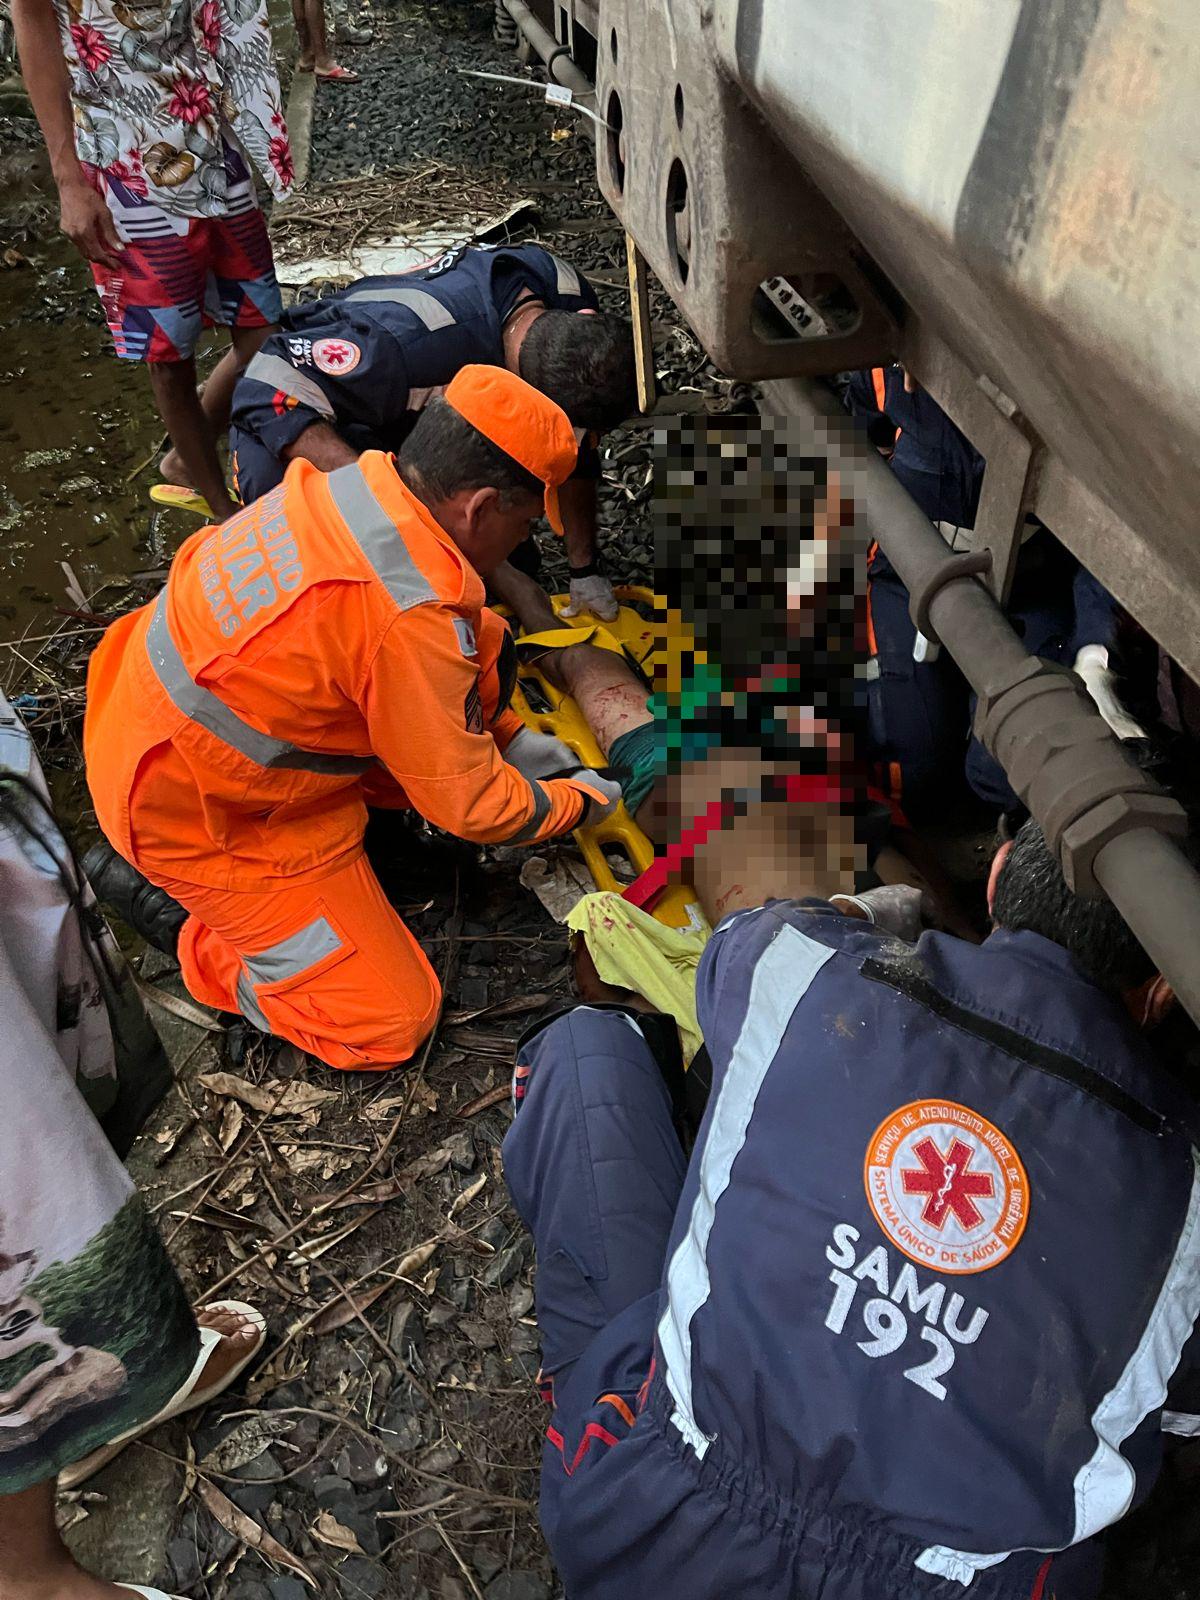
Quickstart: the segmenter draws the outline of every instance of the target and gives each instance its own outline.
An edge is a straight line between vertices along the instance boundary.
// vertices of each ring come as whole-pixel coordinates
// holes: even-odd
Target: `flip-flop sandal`
[[[200,1349],[191,1373],[166,1406],[152,1419],[131,1429],[67,1468],[58,1477],[59,1490],[69,1490],[77,1487],[109,1463],[134,1439],[146,1435],[162,1424],[198,1406],[206,1404],[232,1385],[245,1369],[260,1353],[266,1341],[266,1322],[259,1312],[241,1301],[215,1301],[202,1309],[233,1313],[252,1323],[258,1332],[247,1354],[227,1373],[218,1388],[206,1389],[201,1399],[193,1398],[210,1354],[223,1336],[214,1328],[200,1327]]]
[[[316,78],[322,82],[358,83],[362,80],[359,74],[340,65],[327,72],[315,72]]]
[[[150,486],[149,495],[152,502],[165,507],[189,512],[209,521],[214,520],[214,514],[207,500],[192,488],[163,482]]]

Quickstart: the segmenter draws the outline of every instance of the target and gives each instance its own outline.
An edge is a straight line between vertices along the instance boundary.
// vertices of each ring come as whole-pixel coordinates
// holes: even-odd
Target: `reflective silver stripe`
[[[236,997],[242,1015],[267,1034],[272,1032],[271,1025],[259,1006],[252,985],[244,971],[239,977],[236,988]]]
[[[1074,1476],[1075,1521],[1068,1548],[1089,1539],[1124,1516],[1134,1496],[1137,1481],[1134,1468],[1120,1448],[1166,1399],[1169,1383],[1200,1320],[1200,1155],[1193,1151],[1193,1181],[1186,1217],[1169,1267],[1143,1333],[1121,1375],[1093,1412],[1090,1425],[1097,1441],[1095,1452]],[[923,1550],[914,1563],[919,1570],[969,1586],[978,1572],[1005,1562],[1013,1552],[978,1554],[938,1546]]]
[[[331,418],[335,415],[333,406],[320,386],[295,368],[283,358],[273,354],[260,352],[254,356],[246,368],[245,377],[270,385],[275,389],[293,397],[299,402]]]
[[[244,958],[236,989],[238,1003],[243,1015],[266,1033],[273,1032],[272,1027],[257,998],[256,987],[276,984],[297,977],[327,956],[343,948],[341,939],[324,917],[320,917],[299,931],[256,955]]]
[[[245,969],[252,983],[257,987],[279,983],[295,977],[327,956],[342,948],[342,940],[324,917],[319,917],[311,923],[262,952],[243,958]]]
[[[809,938],[791,925],[783,925],[756,963],[745,1015],[714,1105],[707,1138],[699,1162],[699,1183],[688,1226],[667,1268],[667,1305],[658,1327],[659,1345],[664,1357],[666,1383],[674,1401],[672,1421],[701,1460],[712,1442],[695,1420],[692,1392],[692,1323],[709,1298],[711,1285],[707,1252],[717,1206],[728,1187],[733,1164],[744,1145],[764,1079],[778,1052],[793,1013],[834,950]]]
[[[551,803],[549,794],[541,783],[530,779],[529,784],[534,800],[534,810],[530,819],[522,828],[510,837],[505,843],[514,844],[525,842],[535,837],[550,809]]]
[[[563,295],[580,296],[582,292],[581,280],[577,271],[568,263],[555,256],[552,256],[557,272],[557,292]]]
[[[394,519],[387,514],[371,489],[361,468],[356,464],[349,464],[328,474],[328,485],[335,505],[362,552],[402,611],[437,598],[436,591],[414,562]]]
[[[195,683],[188,671],[169,629],[165,588],[157,598],[146,639],[148,657],[161,685],[178,710],[252,762],[265,768],[306,771],[323,774],[358,774],[372,767],[374,759],[306,751],[251,727],[209,690]]]
[[[395,303],[410,309],[430,331],[453,326],[456,320],[451,312],[435,297],[426,291],[411,286],[386,288],[376,288],[349,292],[344,298],[349,301]]]

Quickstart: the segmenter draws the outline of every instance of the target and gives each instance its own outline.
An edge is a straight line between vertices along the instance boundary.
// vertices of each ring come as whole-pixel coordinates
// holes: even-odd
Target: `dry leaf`
[[[496,1087],[475,1098],[456,1112],[459,1118],[469,1118],[511,1099],[512,1090],[508,1083]]]
[[[193,1003],[135,976],[135,984],[139,992],[152,1004],[196,1026],[212,1032],[224,1032],[224,1026],[211,1011],[204,1010]]]
[[[218,1140],[222,1153],[228,1153],[240,1134],[245,1120],[245,1113],[240,1103],[234,1100],[227,1100],[224,1106],[218,1136]]]
[[[457,1196],[450,1207],[449,1217],[453,1218],[461,1213],[482,1191],[488,1181],[486,1172]]]
[[[536,993],[528,995],[517,996],[482,1007],[448,1012],[443,1021],[443,1027],[457,1027],[486,1015],[495,1020],[525,1015],[539,1011],[551,1003],[553,996],[545,993]]]
[[[330,1333],[350,1323],[394,1286],[390,1281],[371,1290],[363,1292],[356,1291],[339,1297],[309,1325],[309,1332],[320,1335]]]
[[[295,1265],[316,1260],[353,1233],[368,1220],[368,1215],[364,1214],[336,1231],[296,1245],[290,1251],[287,1259]]]
[[[408,1092],[375,1101],[367,1108],[366,1115],[373,1120],[381,1120],[399,1114],[409,1102],[410,1096]],[[438,1097],[436,1091],[422,1081],[412,1093],[409,1114],[415,1117],[436,1112],[438,1108]]]
[[[246,1419],[233,1429],[200,1462],[201,1471],[229,1474],[234,1473],[264,1453],[278,1438],[293,1431],[296,1423],[288,1417],[254,1416]]]
[[[274,1115],[292,1115],[306,1112],[339,1098],[338,1091],[320,1088],[303,1082],[295,1081],[258,1086],[228,1072],[200,1073],[198,1080],[201,1086],[216,1094],[231,1097],[257,1111]]]
[[[410,1187],[412,1182],[441,1173],[450,1163],[453,1154],[447,1147],[441,1147],[414,1159],[391,1178],[367,1186],[340,1200],[334,1209],[362,1204],[382,1204],[397,1198]]]
[[[13,268],[28,265],[28,258],[15,248],[10,246],[3,251],[3,262],[6,267]]]
[[[176,1506],[182,1506],[197,1484],[196,1456],[191,1436],[187,1435],[185,1439],[186,1456],[185,1461],[185,1473],[183,1485]]]
[[[325,1180],[329,1180],[339,1173],[349,1170],[353,1163],[350,1157],[322,1148],[314,1148],[285,1143],[277,1146],[277,1152],[293,1174],[300,1176],[317,1173]],[[322,1197],[318,1196],[312,1204],[323,1204]]]
[[[570,139],[572,135],[572,130],[564,128],[558,128],[553,130],[550,136],[553,142],[560,143]]]
[[[354,1533],[342,1524],[327,1510],[322,1510],[310,1530],[313,1537],[332,1548],[360,1555],[365,1554]]]
[[[419,1246],[404,1256],[395,1269],[396,1276],[401,1278],[410,1277],[429,1261],[441,1242],[440,1237],[436,1237]]]
[[[316,1579],[307,1567],[248,1515],[241,1510],[210,1482],[203,1480],[198,1485],[199,1496],[215,1519],[246,1546],[259,1552],[262,1556],[294,1573],[316,1591],[319,1587]]]

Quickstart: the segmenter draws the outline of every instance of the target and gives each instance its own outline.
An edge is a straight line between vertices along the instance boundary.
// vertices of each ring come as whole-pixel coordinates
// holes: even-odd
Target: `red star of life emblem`
[[[327,341],[324,346],[322,354],[325,360],[332,366],[344,365],[349,358],[349,352],[345,345],[337,342]]]
[[[920,1168],[901,1168],[900,1175],[904,1193],[928,1196],[920,1220],[940,1232],[952,1214],[966,1231],[976,1228],[985,1220],[972,1197],[991,1198],[995,1193],[992,1175],[967,1171],[974,1152],[963,1140],[954,1137],[947,1152],[943,1152],[933,1137],[927,1137],[913,1147],[913,1152],[921,1164]]]

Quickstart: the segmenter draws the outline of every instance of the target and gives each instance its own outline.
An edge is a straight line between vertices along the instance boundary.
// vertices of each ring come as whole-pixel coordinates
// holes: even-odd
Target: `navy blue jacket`
[[[571,1600],[712,1600],[737,1595],[762,1600],[1080,1600],[1095,1593],[1095,1536],[1145,1494],[1158,1471],[1167,1392],[1200,1313],[1200,1188],[1187,1103],[1116,1003],[1084,978],[1063,950],[1035,934],[996,932],[979,948],[934,932],[904,946],[819,904],[776,903],[729,918],[715,933],[698,971],[698,1014],[714,1067],[713,1093],[684,1185],[668,1253],[645,1407],[612,1448],[589,1450],[571,1476],[547,1473],[542,1518]]]
[[[847,404],[852,415],[868,422],[885,417],[898,431],[889,460],[893,471],[929,519],[969,528],[974,526],[985,465],[984,459],[928,393],[918,387],[912,394],[905,391],[903,370],[897,365],[884,368],[884,407],[879,406],[872,369],[852,373],[847,391]]]
[[[397,450],[432,391],[446,385],[463,366],[474,363],[504,365],[502,327],[524,289],[528,289],[550,309],[595,310],[598,303],[593,289],[575,268],[536,245],[496,247],[472,246],[450,252],[428,267],[401,275],[369,277],[328,298],[294,305],[284,314],[280,330],[266,341],[236,386],[231,420],[234,447],[247,441],[277,458],[313,423],[327,421],[356,449]]]

